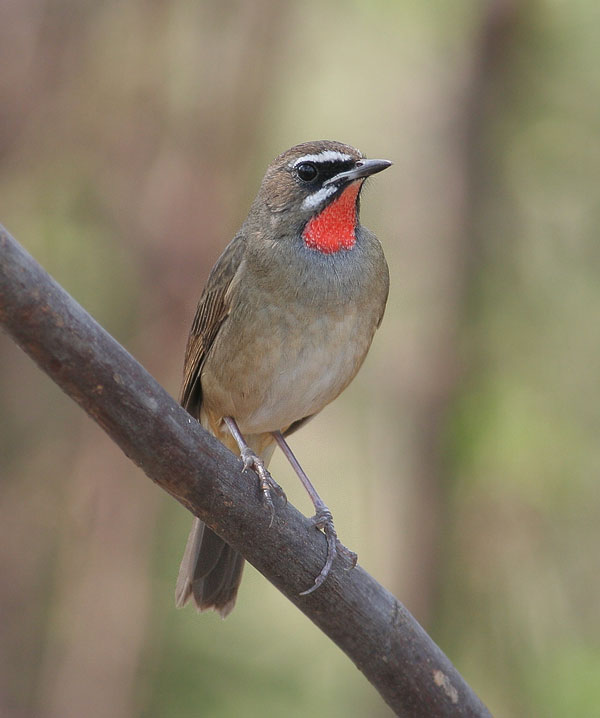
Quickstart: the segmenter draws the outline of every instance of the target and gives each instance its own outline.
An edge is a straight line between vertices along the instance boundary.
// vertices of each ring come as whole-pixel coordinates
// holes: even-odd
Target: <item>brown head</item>
[[[359,197],[364,180],[369,176],[385,169],[393,163],[387,160],[371,160],[364,158],[361,152],[353,147],[336,141],[323,140],[304,143],[293,147],[277,157],[268,168],[253,206],[253,214],[264,217],[266,212],[276,238],[280,230],[288,232],[291,226],[302,235],[308,247],[328,254],[350,248],[353,244],[358,217]]]

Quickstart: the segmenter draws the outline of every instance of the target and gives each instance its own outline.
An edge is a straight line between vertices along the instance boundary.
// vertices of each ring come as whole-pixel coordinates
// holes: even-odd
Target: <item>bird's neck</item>
[[[349,250],[353,248],[356,242],[355,232],[357,220],[357,198],[361,187],[362,181],[354,181],[346,188],[339,197],[329,204],[318,214],[313,217],[306,225],[302,235],[305,245],[309,248],[325,254],[333,254],[343,250]]]

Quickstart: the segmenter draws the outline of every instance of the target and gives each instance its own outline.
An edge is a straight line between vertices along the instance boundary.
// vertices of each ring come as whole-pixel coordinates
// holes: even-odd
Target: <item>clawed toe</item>
[[[324,530],[328,527],[331,532],[337,537],[333,523],[333,518],[331,512],[328,508],[324,506],[318,510],[316,514],[312,518],[313,525],[318,529]]]
[[[325,563],[310,588],[300,593],[300,595],[308,595],[320,587],[327,578],[337,554],[344,556],[351,561],[351,569],[357,564],[357,555],[348,549],[338,540],[333,521],[332,514],[322,501],[285,440],[283,434],[279,431],[275,431],[273,436],[301,480],[309,495],[317,512],[312,520],[314,527],[324,532],[327,542],[327,555]],[[272,477],[261,458],[255,454],[245,442],[234,419],[226,416],[224,420],[238,445],[244,469],[253,470],[259,478],[259,485],[262,497],[270,512],[270,526],[273,522],[275,511],[272,494],[284,499],[287,505],[287,498],[283,490]]]
[[[321,506],[315,515],[312,519],[313,525],[324,532],[327,539],[327,558],[320,572],[315,579],[314,584],[308,589],[300,593],[300,595],[307,595],[311,593],[321,586],[329,574],[335,558],[338,553],[343,555],[349,558],[352,564],[350,568],[354,568],[357,561],[357,555],[345,547],[339,540],[335,529],[331,512],[326,506]]]
[[[248,447],[241,450],[241,456],[244,470],[248,469],[254,471],[257,475],[259,479],[259,486],[263,500],[270,512],[270,527],[274,521],[275,509],[272,497],[272,493],[279,497],[283,498],[287,505],[287,498],[284,491],[273,478],[265,466],[264,461],[258,456]]]
[[[353,551],[349,549],[344,545],[338,539],[336,545],[336,552],[345,556],[349,560],[351,565],[345,569],[348,570],[355,568],[357,564],[358,559],[358,555]]]

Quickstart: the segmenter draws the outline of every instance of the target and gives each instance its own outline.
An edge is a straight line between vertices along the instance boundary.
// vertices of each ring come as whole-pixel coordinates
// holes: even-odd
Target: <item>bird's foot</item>
[[[258,456],[248,447],[241,449],[241,458],[243,462],[243,470],[250,469],[259,477],[259,485],[263,500],[270,512],[270,527],[273,523],[275,512],[274,504],[272,498],[272,493],[279,497],[283,498],[287,505],[287,498],[285,492],[273,478],[267,469],[262,459]]]
[[[321,586],[328,576],[337,553],[343,555],[350,559],[351,564],[350,568],[355,568],[357,561],[358,555],[343,545],[339,540],[335,529],[331,512],[324,504],[317,509],[317,513],[313,516],[312,521],[315,528],[323,531],[327,540],[327,557],[323,567],[310,588],[300,593],[300,595],[307,595],[311,593]]]

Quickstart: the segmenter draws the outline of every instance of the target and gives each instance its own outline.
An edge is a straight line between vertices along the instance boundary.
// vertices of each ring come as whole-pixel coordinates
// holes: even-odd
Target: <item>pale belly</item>
[[[202,372],[203,406],[214,417],[233,416],[243,434],[257,434],[285,429],[294,422],[317,413],[343,390],[356,374],[369,348],[375,329],[375,319],[367,320],[350,305],[336,315],[322,316],[309,322],[302,316],[287,315],[283,324],[280,314],[274,310],[270,316],[267,310],[261,318],[261,326],[254,325],[255,332],[246,331],[246,324],[230,326],[220,334]]]

